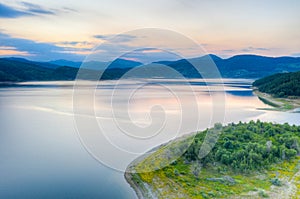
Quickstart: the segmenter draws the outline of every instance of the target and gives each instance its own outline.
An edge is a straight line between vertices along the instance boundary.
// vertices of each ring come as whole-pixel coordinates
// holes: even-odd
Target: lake
[[[258,109],[270,107],[260,101],[252,92],[250,87],[252,80],[238,79],[210,80],[206,82],[200,79],[193,79],[188,81],[176,80],[137,80],[105,81],[94,87],[92,82],[79,82],[74,92],[73,87],[74,82],[36,82],[24,83],[11,87],[0,87],[0,105],[1,109],[0,118],[1,131],[0,136],[0,198],[136,198],[135,194],[123,177],[123,171],[132,160],[154,147],[185,134],[210,127],[216,122],[228,123],[241,121],[258,120],[300,125],[300,113],[277,112]]]

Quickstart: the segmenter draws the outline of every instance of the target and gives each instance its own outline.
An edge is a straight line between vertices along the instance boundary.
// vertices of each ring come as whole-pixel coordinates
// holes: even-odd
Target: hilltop
[[[180,140],[173,141],[156,149],[155,152],[134,162],[129,166],[125,175],[127,180],[134,187],[140,198],[215,198],[261,198],[268,197],[289,198],[300,195],[300,159],[298,155],[300,152],[300,127],[295,125],[291,126],[287,124],[276,124],[258,121],[256,122],[252,121],[248,123],[229,124],[226,127],[216,123],[215,127],[195,134]],[[186,151],[181,151],[187,144],[190,145]],[[182,153],[181,157],[173,159],[179,153]],[[169,162],[170,164],[161,168],[161,165],[165,165]],[[206,155],[205,149],[209,153]]]
[[[253,83],[253,86],[257,87],[260,92],[262,92],[270,94],[275,97],[291,97],[295,96],[300,97],[300,71],[296,72],[286,73],[281,73],[273,75],[257,80]]]
[[[61,65],[57,65],[58,63],[71,63],[69,62],[62,61],[54,62],[40,62],[30,61],[25,59],[15,58],[0,58],[0,82],[11,82],[34,81],[55,81],[64,80],[70,81],[75,79],[79,68],[77,67]],[[124,60],[116,60],[111,63],[108,71],[103,74],[102,79],[117,79],[121,77],[125,72],[129,70],[128,68],[139,65],[141,63]],[[83,69],[85,73],[84,79],[89,80],[89,79],[93,80],[97,78],[94,76],[98,74],[95,71],[99,65],[99,68],[106,66],[103,62],[88,62]]]
[[[298,72],[282,73],[271,75],[255,81],[253,84],[256,95],[264,102],[276,108],[274,110],[289,110],[294,109],[300,107],[300,71]]]

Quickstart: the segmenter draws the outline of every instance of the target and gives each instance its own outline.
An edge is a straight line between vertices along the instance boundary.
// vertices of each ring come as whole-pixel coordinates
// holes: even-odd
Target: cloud
[[[83,54],[87,54],[90,50],[89,48],[74,48],[68,47],[58,46],[53,43],[36,42],[36,41],[20,38],[16,38],[4,33],[0,33],[0,42],[1,50],[0,56],[8,56],[9,51],[13,53],[10,55],[24,55],[27,59],[30,55],[30,59],[34,60],[43,61],[61,59],[66,59],[75,61],[79,61],[83,60],[84,56]]]
[[[165,50],[154,48],[140,48],[142,49],[137,49],[129,52],[125,54],[120,58],[125,59],[138,61],[144,64],[148,64],[153,62],[162,61],[173,61],[181,59],[182,57]]]
[[[92,54],[92,56],[88,58],[90,62],[91,60],[98,61],[110,61],[114,60],[118,58],[129,60],[138,61],[144,64],[146,64],[163,60],[177,60],[181,58],[170,52],[155,48],[145,48],[141,46],[140,47],[127,45],[118,43],[113,43],[105,42],[97,46],[91,54]]]
[[[94,43],[86,41],[65,41],[61,42],[57,42],[56,44],[61,45],[68,45],[72,46],[81,45],[93,45]]]
[[[135,37],[137,36],[126,34],[121,34],[115,35],[111,34],[113,35],[94,35],[93,37],[97,39],[100,39],[104,41],[110,42],[123,43],[132,41],[137,38]]]
[[[0,50],[14,50],[17,48],[10,46],[0,46]]]
[[[72,8],[67,7],[63,7],[62,9],[67,12],[77,12],[79,11]]]
[[[226,50],[222,50],[222,52],[227,53],[231,53],[237,51],[233,49],[224,49]]]
[[[240,50],[243,52],[247,52],[258,51],[267,51],[271,50],[267,48],[255,47],[257,48],[253,47],[249,46],[251,47],[248,47]]]
[[[240,49],[225,49],[220,51],[223,53],[238,53],[243,52],[250,53],[260,51],[269,51],[272,49],[260,47],[250,47],[252,46]]]
[[[65,45],[76,45],[82,42],[74,41],[66,41],[64,42],[59,42],[56,44]]]
[[[42,61],[55,60],[59,59],[63,59],[75,61],[82,61],[85,57],[85,56],[90,54],[95,45],[94,43],[86,41],[65,41],[53,43],[39,42],[27,39],[21,38],[17,38],[5,33],[0,32],[0,50],[0,56],[12,56],[16,55],[33,60]],[[107,35],[101,37],[108,41],[101,44],[97,47],[99,48],[92,52],[97,54],[95,60],[104,61],[110,61],[116,58],[115,55],[118,54],[124,54],[132,52],[126,56],[124,55],[124,58],[133,59],[137,58],[141,59],[142,55],[137,55],[131,51],[133,51],[136,48],[125,44],[121,43],[136,38],[129,35],[122,35],[115,39],[111,39],[111,37]],[[157,53],[151,50],[147,53]]]
[[[28,16],[32,15],[32,14],[25,11],[18,10],[12,7],[5,5],[1,3],[0,4],[0,18],[15,18],[24,16]]]
[[[95,55],[93,56],[96,61],[109,61],[114,60],[116,55],[119,56],[122,54],[125,54],[134,50],[136,48],[130,46],[118,43],[113,43],[105,42],[101,44],[95,48],[93,54]]]
[[[16,8],[12,6],[6,5],[2,3],[0,3],[0,18],[14,18],[30,16],[49,15],[56,15],[59,10],[45,8],[37,4],[30,3],[26,2],[21,2],[19,8]],[[73,9],[67,8],[63,8],[64,12],[65,11],[69,12]]]
[[[5,56],[18,56],[20,55],[25,56],[29,56],[28,52],[22,51],[18,51],[15,47],[9,46],[0,46],[0,55]]]
[[[23,6],[25,7],[27,12],[39,14],[44,14],[53,15],[56,14],[52,11],[48,9],[46,9],[42,7],[39,5],[26,2],[22,2]]]
[[[300,57],[300,53],[295,53],[291,54],[291,56],[296,57]]]

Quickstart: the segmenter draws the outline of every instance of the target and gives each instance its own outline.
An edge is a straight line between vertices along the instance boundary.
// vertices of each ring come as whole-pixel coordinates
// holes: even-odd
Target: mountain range
[[[225,59],[223,59],[215,55],[211,54],[200,57],[189,59],[184,59],[173,61],[160,61],[145,65],[140,62],[122,59],[117,59],[111,62],[88,61],[84,63],[84,70],[86,73],[83,79],[93,79],[96,70],[105,71],[101,79],[117,79],[123,76],[126,72],[131,71],[132,68],[136,68],[138,72],[132,72],[127,77],[145,77],[149,78],[158,77],[176,78],[177,76],[169,73],[170,69],[172,69],[186,78],[202,78],[198,71],[200,71],[202,75],[210,72],[206,70],[213,65],[215,65],[223,78],[248,78],[255,79],[270,75],[277,73],[300,71],[300,57],[267,57],[255,55],[238,55]],[[0,58],[0,82],[38,81],[67,80],[75,80],[79,67],[83,64],[80,62],[76,62],[65,60],[58,60],[47,62],[42,62],[32,61],[21,58],[9,57],[11,58]],[[202,66],[207,66],[205,71]],[[208,77],[207,75],[202,77]]]

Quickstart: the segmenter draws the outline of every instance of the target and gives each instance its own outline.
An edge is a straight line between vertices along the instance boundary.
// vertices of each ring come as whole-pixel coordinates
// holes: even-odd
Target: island
[[[271,110],[290,111],[290,110],[299,111],[300,103],[300,70],[299,72],[281,73],[276,74],[260,79],[256,80],[253,84],[253,88],[254,92],[258,97],[262,101],[267,104],[273,107]]]
[[[125,178],[129,182],[136,192],[139,198],[269,198],[297,198],[300,194],[300,126],[286,124],[277,124],[266,122],[257,121],[243,122],[235,123],[231,123],[225,126],[216,123],[213,128],[191,134],[185,137],[171,141],[156,148],[148,155],[140,157],[129,165],[125,174]]]

